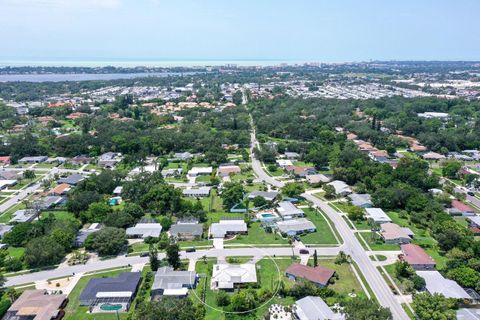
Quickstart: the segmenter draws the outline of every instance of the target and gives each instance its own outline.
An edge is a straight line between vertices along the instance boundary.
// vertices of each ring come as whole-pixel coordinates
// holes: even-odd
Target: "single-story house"
[[[6,188],[14,186],[17,182],[17,180],[0,180],[0,190],[2,190]]]
[[[92,312],[99,311],[101,310],[102,305],[114,303],[122,305],[122,312],[128,311],[130,304],[133,300],[137,291],[141,277],[141,272],[125,272],[116,277],[100,278],[94,278],[90,280],[84,290],[81,292],[79,300],[81,306],[89,306]]]
[[[133,238],[142,238],[153,237],[157,238],[159,237],[162,230],[162,227],[160,223],[138,223],[133,227],[127,228],[126,231],[127,236]]]
[[[74,186],[75,186],[86,178],[80,174],[74,174],[67,176],[68,177],[61,178],[56,182],[59,184],[68,184]]]
[[[316,169],[313,167],[307,167],[291,166],[287,166],[285,169],[286,171],[295,176],[300,177],[306,177],[307,175],[311,175],[316,173]]]
[[[335,180],[327,184],[333,186],[337,195],[345,196],[352,193],[352,191],[350,187],[343,181],[339,180]]]
[[[0,239],[2,239],[6,233],[8,233],[13,227],[13,226],[2,223],[0,223]]]
[[[389,244],[403,244],[410,243],[412,238],[414,234],[409,228],[404,228],[394,223],[384,223],[380,225],[380,233],[385,242]]]
[[[277,207],[276,209],[279,215],[284,219],[290,219],[298,217],[302,217],[304,216],[304,212],[303,210],[298,208],[292,203],[288,201],[282,201],[280,202],[279,202]]]
[[[119,162],[119,156],[121,155],[113,152],[108,152],[103,154],[99,157],[99,158],[97,162],[98,166],[109,169],[114,168],[117,163]]]
[[[348,197],[351,201],[352,205],[363,208],[369,208],[373,207],[373,205],[371,199],[371,195],[369,194],[361,194],[353,193],[349,195],[348,196]]]
[[[0,156],[0,165],[9,165],[11,163],[11,159],[10,156]]]
[[[320,296],[307,296],[303,298],[296,301],[292,308],[292,312],[294,316],[294,319],[299,320],[344,320],[344,315],[333,312]]]
[[[277,197],[279,193],[276,191],[253,191],[247,195],[250,200],[252,200],[257,197],[261,197],[267,201],[271,202],[272,201]]]
[[[71,185],[64,183],[58,185],[49,191],[49,194],[53,196],[61,196],[67,194],[71,189]]]
[[[401,247],[402,254],[400,255],[400,259],[407,262],[413,269],[418,270],[431,270],[435,269],[436,264],[434,260],[419,246],[414,244],[402,244]]]
[[[222,263],[213,265],[213,269],[211,281],[211,289],[218,289],[233,290],[236,285],[240,285],[248,283],[256,283],[257,281],[256,268],[255,263],[235,264]]]
[[[239,166],[235,165],[227,165],[225,166],[220,166],[217,171],[217,174],[222,177],[225,177],[230,175],[231,174],[236,174],[241,173],[241,169]]]
[[[156,271],[153,284],[151,294],[153,300],[159,300],[163,296],[170,296],[183,297],[187,295],[189,289],[195,288],[198,278],[197,274],[193,271],[176,271],[170,267],[161,267]]]
[[[309,174],[305,177],[307,181],[307,182],[311,184],[326,183],[328,183],[331,179],[328,177],[322,174]]]
[[[426,160],[430,160],[435,161],[445,159],[445,156],[441,154],[434,152],[427,152],[429,153],[425,153],[422,157]]]
[[[83,246],[87,237],[91,234],[102,229],[103,228],[103,224],[99,223],[92,223],[88,228],[79,230],[76,237],[74,245],[77,247],[79,247]]]
[[[447,298],[462,299],[472,300],[472,297],[456,282],[452,280],[444,278],[438,271],[433,270],[431,271],[416,271],[417,275],[421,277],[425,280],[426,286],[426,290],[432,295],[436,293],[441,294]]]
[[[211,175],[213,171],[213,168],[211,167],[194,167],[188,171],[188,175],[191,177],[194,177],[202,175]]]
[[[316,228],[314,224],[309,220],[305,218],[299,218],[297,219],[293,219],[282,221],[276,222],[276,226],[281,234],[285,234],[289,236],[293,236],[304,233],[315,232]]]
[[[457,310],[456,315],[457,320],[479,320],[480,318],[480,308],[461,308]]]
[[[22,174],[21,172],[10,170],[3,170],[1,171],[0,172],[0,179],[3,180],[18,180],[19,178]]]
[[[171,169],[165,169],[161,170],[161,175],[164,177],[168,177],[181,175],[183,172],[183,168],[173,168]]]
[[[70,159],[70,162],[77,165],[83,164],[87,164],[91,163],[94,159],[85,155],[79,155]]]
[[[451,203],[451,209],[455,209],[453,210],[449,210],[450,214],[454,215],[456,214],[453,213],[458,212],[463,216],[471,216],[475,215],[475,211],[473,208],[466,204],[458,200],[454,199]]]
[[[169,231],[170,235],[171,236],[179,240],[190,240],[197,239],[201,237],[203,233],[203,224],[201,224],[196,221],[180,221],[173,225],[172,225]]]
[[[335,272],[334,270],[322,266],[312,267],[308,266],[297,263],[294,263],[287,268],[285,272],[287,277],[292,280],[303,279],[309,280],[315,284],[320,287],[326,287],[328,284],[330,279],[334,276]]]
[[[285,158],[291,160],[295,160],[299,158],[300,158],[300,154],[296,152],[285,152],[284,155]]]
[[[372,220],[377,224],[387,223],[392,221],[388,215],[380,208],[365,208],[366,214],[366,218]]]
[[[38,203],[38,208],[41,210],[46,210],[51,208],[65,201],[67,199],[66,198],[59,196],[45,196],[47,197],[43,197]]]
[[[23,223],[33,221],[37,216],[36,212],[33,210],[25,209],[21,209],[23,210],[17,210],[13,215],[9,222],[12,223]]]
[[[6,320],[21,320],[25,319],[44,320],[58,320],[62,318],[64,314],[63,310],[68,302],[67,295],[63,294],[49,294],[44,290],[25,290],[15,302],[9,308],[3,318]]]
[[[207,197],[211,194],[210,193],[211,188],[206,186],[197,188],[192,188],[184,189],[182,192],[182,194],[187,197],[195,197],[193,198],[202,197]]]
[[[289,166],[293,166],[293,162],[291,160],[285,159],[280,159],[276,160],[276,162],[277,163],[279,167],[284,168],[288,167]]]
[[[189,152],[184,152],[182,153],[175,153],[173,159],[169,159],[172,161],[185,161],[189,160],[193,158],[193,154],[192,154]]]
[[[248,230],[247,226],[243,219],[222,219],[217,223],[212,223],[210,227],[210,236],[213,238],[223,238],[228,235],[237,234],[247,234]]]
[[[122,186],[118,186],[113,190],[113,194],[116,196],[121,196],[121,195],[123,191],[123,187]]]
[[[18,163],[23,164],[35,164],[44,162],[49,158],[46,156],[32,156],[30,157],[24,157],[18,160]]]
[[[475,235],[479,235],[480,233],[480,216],[476,215],[475,216],[471,216],[467,218],[467,220],[469,223],[469,228]]]

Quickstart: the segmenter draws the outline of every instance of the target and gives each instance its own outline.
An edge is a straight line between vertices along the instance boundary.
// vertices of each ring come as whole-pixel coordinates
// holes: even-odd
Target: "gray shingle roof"
[[[97,278],[91,279],[85,288],[82,292],[80,296],[80,302],[87,303],[96,299],[97,293],[102,292],[130,292],[135,293],[140,280],[141,274],[140,272],[124,272],[117,277],[103,278]]]
[[[152,286],[152,290],[167,289],[179,289],[185,287],[190,287],[194,286],[196,279],[196,273],[193,271],[176,271],[169,267],[163,267],[159,268],[155,275],[154,281]]]
[[[184,234],[186,233],[191,234],[194,236],[201,236],[203,232],[203,226],[202,224],[194,223],[178,223],[176,224],[171,226],[170,230],[170,234],[176,237],[180,232],[180,234]]]

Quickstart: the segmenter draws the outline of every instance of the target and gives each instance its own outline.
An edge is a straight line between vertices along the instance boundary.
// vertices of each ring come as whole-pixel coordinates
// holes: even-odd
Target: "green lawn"
[[[275,170],[269,170],[268,165],[266,165],[267,172],[272,176],[276,177],[281,176],[285,173],[283,169],[278,167],[277,166]]]
[[[281,236],[274,233],[267,233],[262,227],[260,222],[252,222],[248,231],[248,235],[237,235],[235,239],[230,241],[225,241],[224,244],[288,244],[288,240],[281,237]]]
[[[130,245],[129,244],[129,249],[130,249],[132,253],[144,252],[148,252],[149,250],[149,244],[147,244],[143,242],[136,242],[138,243],[134,243]]]
[[[7,251],[10,257],[11,256],[16,258],[20,258],[24,255],[25,249],[26,248],[20,247],[8,247]]]
[[[314,167],[315,165],[313,163],[301,161],[295,161],[293,162],[294,166],[301,167]]]
[[[316,210],[312,209],[303,209],[304,213],[305,211],[306,218],[313,222],[317,230],[313,233],[309,233],[301,236],[301,239],[304,244],[338,244],[332,231],[328,225],[327,222],[320,212]]]
[[[96,320],[115,320],[115,315],[106,313],[106,314],[99,313],[95,314],[87,314],[88,308],[87,306],[80,306],[79,298],[81,293],[91,279],[95,278],[110,277],[114,277],[119,275],[120,273],[125,272],[130,270],[130,268],[125,268],[125,269],[96,274],[85,276],[80,279],[68,297],[69,299],[69,303],[65,309],[66,313],[65,318],[67,320],[83,320],[87,319]],[[120,314],[120,319],[127,319],[128,315],[129,314],[123,313]]]
[[[196,177],[195,182],[198,183],[202,182],[209,183],[211,180],[211,176],[209,175],[199,175],[201,176]]]
[[[21,202],[16,205],[13,206],[5,212],[0,216],[0,223],[8,223],[12,217],[14,213],[18,210],[25,209],[25,204]]]
[[[334,259],[319,259],[318,264],[325,267],[335,270],[339,278],[335,283],[328,286],[336,292],[342,294],[346,294],[354,292],[359,296],[366,297],[366,295],[359,281],[352,270],[352,265],[347,263],[341,264],[342,265],[335,264]],[[310,258],[310,262],[314,261]],[[363,283],[367,286],[369,284]]]
[[[78,221],[78,220],[73,214],[73,213],[66,211],[45,211],[41,213],[41,218],[44,218],[50,215],[52,215],[58,220],[67,220]]]
[[[364,232],[366,233],[362,233],[363,238],[368,244],[372,250],[377,251],[381,251],[400,250],[400,246],[397,244],[387,244],[383,242],[383,241],[377,233],[376,238],[377,240],[372,239],[372,236],[370,232]],[[364,243],[360,238],[359,232],[355,234],[355,235],[365,249],[368,250]]]

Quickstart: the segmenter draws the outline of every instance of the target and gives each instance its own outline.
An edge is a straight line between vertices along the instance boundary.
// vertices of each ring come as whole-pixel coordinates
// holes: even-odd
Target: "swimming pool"
[[[262,217],[265,218],[270,218],[274,217],[274,215],[269,213],[262,214]]]

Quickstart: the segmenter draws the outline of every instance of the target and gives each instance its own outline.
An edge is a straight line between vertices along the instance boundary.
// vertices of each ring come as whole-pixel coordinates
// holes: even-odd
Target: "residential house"
[[[87,237],[91,234],[102,229],[103,228],[103,224],[99,223],[92,223],[88,228],[79,230],[76,237],[74,245],[77,247],[79,247],[83,246]]]
[[[293,175],[297,177],[302,177],[302,178],[316,173],[316,171],[314,167],[304,167],[292,166],[288,166],[284,169],[288,172]]]
[[[21,209],[23,210],[17,210],[13,215],[9,222],[12,223],[24,223],[32,221],[37,217],[37,213],[33,210],[25,209]]]
[[[196,286],[198,278],[197,274],[193,271],[176,271],[170,267],[160,267],[155,273],[154,281],[152,287],[151,292],[152,300],[158,300],[164,296],[168,296],[183,297],[187,296],[189,289],[194,289]]]
[[[80,174],[72,174],[66,177],[62,178],[61,178],[56,182],[59,184],[67,184],[72,186],[76,186],[77,185],[84,180],[85,180],[85,177]]]
[[[157,238],[159,237],[162,230],[162,227],[160,223],[138,223],[133,227],[127,228],[126,231],[127,237],[134,238],[142,238],[144,239],[148,237],[152,237]]]
[[[339,180],[335,180],[327,184],[333,186],[334,189],[336,194],[341,196],[345,196],[352,193],[352,191],[348,185],[343,181]]]
[[[387,223],[392,221],[388,215],[380,208],[365,208],[366,214],[366,218],[371,220],[377,224]]]
[[[286,159],[291,160],[296,160],[300,158],[300,154],[299,154],[296,152],[285,152],[284,155]]]
[[[5,166],[10,164],[11,163],[11,159],[10,156],[0,156],[0,165]]]
[[[385,242],[389,244],[403,244],[410,243],[412,238],[414,234],[409,228],[404,228],[394,223],[384,223],[380,225],[380,229],[381,227],[380,233]]]
[[[14,186],[17,182],[17,180],[0,180],[0,190]]]
[[[15,302],[9,308],[3,318],[5,320],[59,320],[63,318],[64,314],[63,308],[64,309],[68,302],[67,295],[63,294],[49,294],[44,290],[25,290]]]
[[[3,170],[1,171],[0,172],[0,179],[3,180],[17,180],[21,177],[22,173],[17,171],[10,170],[6,171],[7,170]]]
[[[46,196],[39,200],[36,204],[38,209],[41,210],[46,210],[51,208],[59,204],[60,204],[66,200],[66,198],[61,196]]]
[[[289,166],[293,166],[293,162],[291,160],[285,159],[280,159],[276,160],[276,162],[277,163],[279,167],[283,168],[287,168]]]
[[[472,216],[476,215],[475,214],[475,210],[473,208],[466,204],[458,200],[454,199],[451,203],[451,208],[447,209],[447,211],[452,215]]]
[[[416,274],[424,279],[426,284],[426,290],[432,295],[436,293],[445,296],[446,298],[461,299],[472,300],[472,297],[456,282],[452,280],[444,278],[438,271],[416,271]]]
[[[81,293],[79,300],[81,305],[90,307],[91,312],[101,312],[103,305],[114,303],[122,306],[120,311],[124,312],[128,311],[129,307],[135,296],[140,283],[141,276],[141,272],[125,272],[116,277],[96,278],[91,279]]]
[[[185,221],[178,221],[176,224],[172,225],[169,231],[171,237],[180,240],[192,240],[201,238],[203,231],[203,224],[199,224],[197,220],[187,220]]]
[[[304,212],[303,210],[298,208],[292,203],[288,201],[283,201],[279,202],[277,207],[276,209],[279,215],[285,220],[304,216]]]
[[[217,171],[217,174],[222,177],[225,177],[230,175],[231,174],[237,174],[241,173],[241,169],[239,166],[235,165],[226,165],[224,166],[220,166]]]
[[[211,175],[213,171],[213,168],[211,167],[194,167],[188,171],[188,175],[191,177],[196,177],[202,175]]]
[[[461,308],[457,310],[456,315],[456,319],[459,320],[479,320],[480,318],[480,308]]]
[[[370,151],[368,154],[369,158],[377,162],[384,163],[388,162],[389,158],[388,159],[388,154],[386,151],[380,150],[373,150],[375,151]]]
[[[269,202],[275,200],[279,193],[276,191],[253,191],[247,195],[250,200],[252,200],[257,197],[261,197],[265,200]]]
[[[475,235],[479,235],[480,233],[480,216],[476,215],[475,216],[471,216],[467,218],[467,220],[469,223],[469,230],[473,232]]]
[[[334,276],[335,272],[334,270],[322,266],[312,267],[308,266],[297,263],[294,263],[287,268],[285,272],[287,277],[292,280],[303,279],[310,281],[316,285],[320,287],[326,287],[328,284],[330,279]]]
[[[66,195],[71,189],[71,185],[66,183],[63,183],[58,185],[49,191],[49,195],[54,196],[59,196]]]
[[[113,190],[113,194],[116,196],[121,196],[121,195],[123,191],[123,187],[122,186],[118,186]]]
[[[94,159],[85,155],[80,155],[76,156],[71,159],[70,160],[71,163],[77,165],[83,165],[91,163]]]
[[[0,223],[0,239],[4,239],[3,238],[7,232],[8,233],[13,227],[13,226],[2,223]]]
[[[240,234],[247,234],[248,230],[247,226],[243,219],[222,219],[217,223],[212,223],[210,227],[210,237],[215,238],[223,238],[229,235]]]
[[[175,153],[173,159],[170,160],[174,161],[187,161],[193,158],[193,154],[192,154],[188,152],[185,152],[181,153]]]
[[[369,208],[373,207],[373,205],[371,199],[371,195],[369,194],[359,194],[353,193],[349,195],[348,196],[348,197],[351,201],[352,205],[363,208]]]
[[[422,156],[424,160],[438,161],[439,160],[445,159],[445,156],[441,154],[434,152],[430,152],[426,153]]]
[[[112,152],[108,152],[103,154],[99,157],[99,158],[97,162],[98,166],[100,166],[102,168],[111,169],[115,167],[115,166],[119,161],[118,157],[120,156],[116,153]]]
[[[313,184],[324,183],[328,183],[331,179],[328,177],[322,174],[309,174],[305,176],[305,177],[308,183]]]
[[[402,255],[400,255],[400,259],[407,262],[411,266],[416,270],[431,270],[435,269],[436,264],[434,260],[419,246],[414,244],[402,244],[401,247]]]
[[[173,168],[171,169],[165,169],[161,170],[161,173],[163,177],[179,176],[180,175],[183,173],[183,168]]]
[[[24,157],[19,160],[18,161],[19,164],[35,164],[44,162],[49,158],[46,156],[33,156],[31,157]]]
[[[250,283],[256,283],[257,279],[255,263],[233,264],[223,263],[215,264],[213,267],[211,282],[211,288],[216,289],[233,290],[237,286]]]
[[[283,221],[276,222],[276,226],[280,233],[290,236],[294,236],[300,234],[314,232],[316,231],[316,227],[312,222],[305,218],[300,218],[296,219],[292,219]]]
[[[292,311],[295,320],[341,320],[345,319],[343,315],[338,313],[333,312],[323,300],[320,296],[307,296],[303,298],[296,301],[292,307]]]
[[[192,188],[184,189],[182,192],[182,194],[187,197],[199,198],[200,197],[208,197],[210,194],[211,188],[206,186],[197,188]]]

